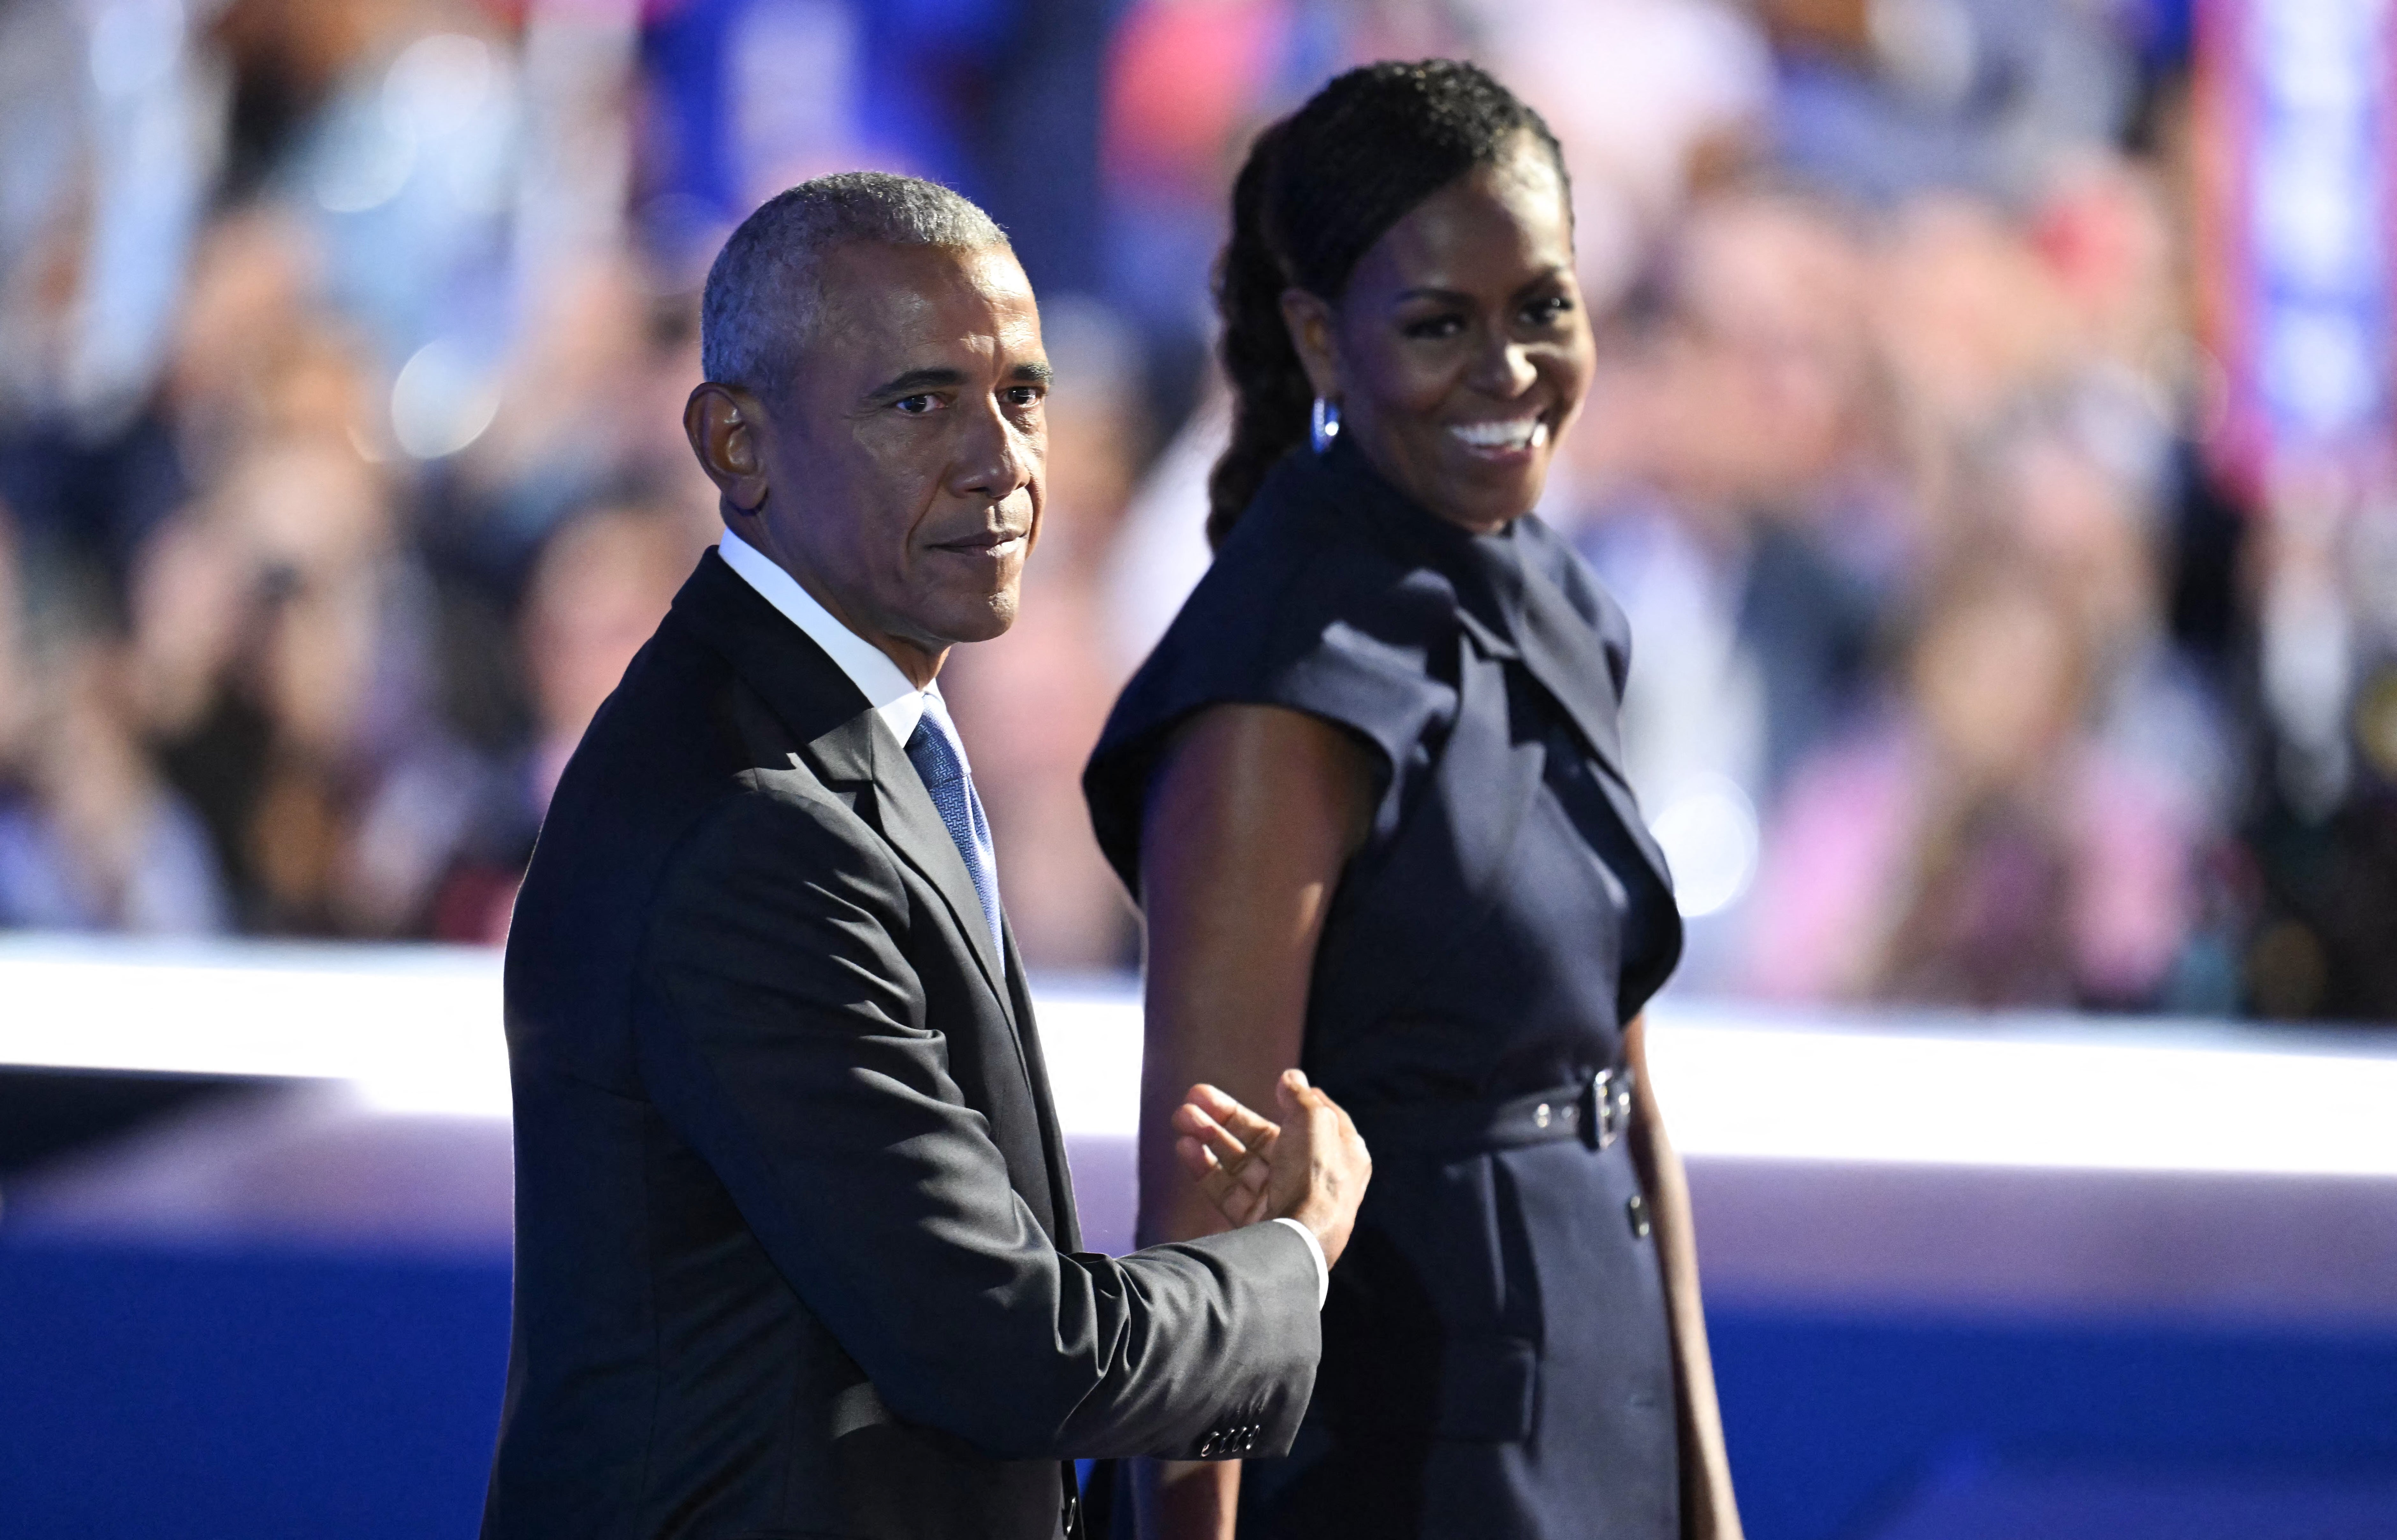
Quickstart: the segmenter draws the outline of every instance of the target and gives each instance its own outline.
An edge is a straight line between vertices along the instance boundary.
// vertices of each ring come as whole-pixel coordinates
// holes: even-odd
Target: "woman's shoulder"
[[[1349,505],[1306,462],[1284,462],[1238,523],[1158,646],[1123,690],[1085,772],[1084,785],[1104,848],[1130,881],[1138,811],[1159,750],[1178,724],[1212,705],[1259,704],[1301,711],[1345,728],[1373,749],[1385,778],[1451,705],[1453,690],[1440,681],[1439,661],[1460,629],[1456,595],[1448,579],[1376,536],[1368,511]]]
[[[1341,500],[1337,486],[1297,459],[1279,467],[1234,529],[1141,673],[1190,689],[1272,693],[1277,680],[1314,661],[1351,656],[1361,664],[1386,663],[1415,675],[1457,624],[1457,599],[1449,580],[1375,535],[1369,514]]]

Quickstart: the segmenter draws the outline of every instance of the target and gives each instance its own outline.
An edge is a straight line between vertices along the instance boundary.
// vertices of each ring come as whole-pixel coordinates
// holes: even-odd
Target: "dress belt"
[[[1351,1115],[1371,1149],[1397,1153],[1469,1153],[1577,1137],[1600,1151],[1614,1145],[1629,1124],[1634,1077],[1627,1065],[1599,1071],[1587,1081],[1492,1102],[1384,1105],[1351,1107]]]

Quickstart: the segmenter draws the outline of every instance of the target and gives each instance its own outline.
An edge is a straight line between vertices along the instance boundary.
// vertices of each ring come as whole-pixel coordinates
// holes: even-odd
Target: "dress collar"
[[[1571,579],[1542,548],[1554,539],[1528,514],[1493,531],[1476,533],[1432,514],[1386,480],[1343,437],[1300,474],[1315,475],[1319,492],[1411,566],[1434,571],[1447,581],[1466,625],[1493,655],[1518,658],[1570,717],[1593,754],[1618,778],[1624,774],[1614,674],[1590,616],[1577,608],[1559,583]]]
[[[1410,565],[1432,568],[1449,580],[1465,612],[1496,638],[1511,644],[1520,634],[1525,594],[1520,517],[1493,531],[1476,533],[1430,512],[1383,476],[1344,435],[1320,455],[1306,457],[1334,502],[1365,521],[1375,538],[1399,550]]]

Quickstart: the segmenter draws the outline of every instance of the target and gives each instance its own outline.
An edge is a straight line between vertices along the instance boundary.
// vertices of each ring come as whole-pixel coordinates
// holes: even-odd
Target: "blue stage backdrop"
[[[2109,1514],[2104,1540],[2381,1540],[2397,1532],[2397,1333],[1828,1316],[1747,1305],[1717,1307],[1711,1326],[1744,1506],[1754,1540],[2097,1540],[2064,1526]],[[177,1536],[181,1540],[421,1540],[474,1533],[503,1376],[509,1282],[502,1259],[111,1247],[18,1241],[0,1252],[0,1533],[33,1536]]]

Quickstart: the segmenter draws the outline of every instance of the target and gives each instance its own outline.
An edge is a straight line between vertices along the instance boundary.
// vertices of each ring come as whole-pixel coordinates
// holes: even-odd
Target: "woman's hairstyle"
[[[1233,440],[1210,475],[1209,540],[1219,545],[1278,460],[1307,438],[1312,390],[1281,315],[1280,296],[1292,286],[1336,302],[1359,260],[1386,231],[1429,195],[1480,166],[1497,163],[1518,134],[1530,133],[1554,162],[1561,186],[1566,176],[1559,144],[1542,118],[1480,67],[1462,61],[1438,60],[1413,63],[1384,62],[1353,70],[1332,80],[1294,113],[1261,132],[1234,185],[1231,234],[1216,273],[1216,298],[1223,323],[1222,357],[1234,395]]]

